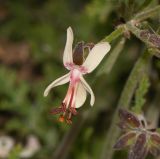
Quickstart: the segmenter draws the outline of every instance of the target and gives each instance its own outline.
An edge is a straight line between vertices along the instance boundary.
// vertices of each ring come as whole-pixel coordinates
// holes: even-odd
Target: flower
[[[12,138],[9,136],[0,136],[0,158],[7,158],[10,152],[14,145],[14,141],[13,138]]]
[[[90,93],[91,96],[90,105],[93,106],[95,99],[93,91],[83,77],[84,74],[90,73],[96,68],[106,54],[109,52],[110,48],[110,44],[107,42],[101,42],[93,46],[94,45],[84,45],[84,43],[79,43],[75,50],[76,51],[72,51],[73,37],[73,32],[71,28],[70,26],[67,30],[67,37],[63,58],[63,63],[65,67],[66,68],[70,71],[69,73],[59,78],[54,81],[46,88],[44,92],[44,96],[47,96],[49,92],[52,88],[69,82],[69,87],[66,95],[60,107],[52,110],[52,114],[64,113],[60,116],[59,121],[63,122],[66,116],[66,122],[68,123],[72,123],[71,118],[72,114],[75,115],[77,114],[76,108],[77,108],[81,107],[84,103],[85,102],[87,93],[86,92]],[[81,60],[82,61],[84,51],[87,47],[89,53],[86,59],[82,64]],[[77,57],[80,56],[80,58]]]
[[[115,149],[121,149],[126,147],[130,147],[129,156],[128,154],[128,159],[143,159],[148,155],[146,154],[150,153],[155,156],[156,156],[160,155],[160,135],[157,131],[156,133],[156,129],[149,129],[149,126],[146,120],[142,114],[138,115],[127,111],[122,109],[119,110],[120,123],[118,124],[120,128],[124,131],[124,135],[121,136],[118,140],[114,146]]]
[[[33,135],[30,135],[27,140],[27,143],[25,147],[23,148],[21,154],[20,152],[20,157],[23,158],[31,158],[33,155],[39,151],[41,146],[40,147],[40,143],[37,137]]]

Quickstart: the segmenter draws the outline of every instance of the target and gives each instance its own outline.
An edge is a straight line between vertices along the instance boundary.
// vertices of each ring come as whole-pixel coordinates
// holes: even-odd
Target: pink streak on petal
[[[70,112],[74,115],[78,114],[77,113],[76,108],[75,110],[75,106],[76,100],[75,102],[76,98],[77,90],[78,86],[77,88],[78,84],[78,82],[75,82],[77,83],[73,86],[72,91],[70,98],[69,107],[68,108]]]
[[[72,91],[73,95],[72,100],[70,106],[73,108],[75,108],[75,103],[77,91],[79,81],[77,82],[76,83],[73,89],[73,93]]]
[[[67,109],[69,104],[69,103],[72,92],[72,86],[70,82],[69,87],[67,93],[64,100],[63,99],[63,103],[65,103]]]
[[[72,87],[72,90],[69,103],[69,107],[72,107],[72,103],[74,95],[75,87]]]
[[[82,66],[81,65],[79,69],[82,74],[87,74],[88,73],[88,69],[86,67]]]
[[[75,99],[77,92],[77,86],[80,80],[80,78],[81,72],[77,69],[73,69],[72,71],[71,69],[70,82],[69,87],[65,98],[63,102],[64,104],[65,102],[66,108],[75,108],[75,101],[76,97]]]
[[[71,84],[74,86],[75,86],[75,85],[80,79],[81,72],[77,69],[73,69],[71,72],[70,79]]]
[[[72,70],[74,67],[75,66],[74,63],[65,63],[65,66],[68,70]]]

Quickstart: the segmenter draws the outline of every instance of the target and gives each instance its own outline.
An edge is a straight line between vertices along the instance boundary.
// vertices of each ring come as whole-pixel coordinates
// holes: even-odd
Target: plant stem
[[[141,21],[142,21],[148,18],[153,16],[157,13],[159,12],[160,14],[160,5],[157,6],[151,9],[146,10],[148,11],[143,11],[135,15],[135,17],[133,19],[140,22]]]
[[[112,33],[105,37],[102,41],[112,42],[112,41],[116,39],[121,35],[122,35],[125,30],[125,29],[124,25],[119,25],[116,30],[115,29]]]
[[[143,77],[141,79],[138,84],[138,86],[135,92],[135,96],[134,100],[135,98],[134,102],[135,101],[133,106],[131,110],[137,114],[141,114],[143,109],[142,109],[144,105],[144,104],[146,101],[144,97],[148,91],[148,89],[150,85],[148,75],[146,70],[146,73],[143,73]]]
[[[103,148],[102,153],[101,159],[106,159],[106,155],[108,159],[111,159],[114,153],[113,146],[115,142],[117,137],[118,137],[120,131],[121,130],[117,129],[116,124],[118,121],[118,117],[117,113],[119,109],[119,108],[123,107],[124,108],[129,108],[130,103],[136,88],[137,84],[143,75],[143,73],[145,70],[146,66],[148,63],[151,56],[151,55],[145,52],[138,60],[135,65],[126,83],[122,93],[119,101],[118,104],[117,108],[113,114],[112,122],[111,123],[108,133],[107,133]]]
[[[87,112],[83,112],[83,114],[81,114],[77,120],[72,126],[68,132],[67,132],[63,138],[63,139],[60,144],[56,150],[54,154],[53,159],[64,159],[68,156],[68,152],[69,153],[71,148],[79,133],[79,132],[83,126],[85,121],[86,121],[89,111],[85,111]]]
[[[126,25],[127,29],[130,31],[138,38],[143,42],[147,44],[149,46],[155,48],[160,49],[160,36],[154,33],[154,34],[147,30],[141,30],[132,24],[132,22],[128,22]]]
[[[146,11],[144,11],[135,15],[135,16],[132,20],[128,22],[128,26],[131,22],[132,21],[134,21],[139,22],[144,20],[153,16],[158,12],[160,12],[160,5],[159,5],[155,7]],[[113,40],[118,38],[119,36],[123,34],[126,29],[126,25],[124,24],[120,25],[119,25],[112,33],[105,37],[102,41],[106,41],[109,42],[113,41]]]

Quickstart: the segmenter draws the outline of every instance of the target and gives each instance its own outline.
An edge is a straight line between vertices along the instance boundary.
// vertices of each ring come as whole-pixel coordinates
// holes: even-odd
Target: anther
[[[58,107],[60,108],[55,108],[51,110],[51,114],[56,115],[54,114],[58,114],[64,112],[64,111],[62,107]]]
[[[68,124],[72,124],[72,119],[71,121],[72,113],[70,111],[66,120],[67,125]]]
[[[77,115],[77,112],[75,108],[71,107],[69,108],[70,112],[74,115]]]
[[[64,113],[66,110],[66,104],[62,102],[61,107]]]
[[[72,124],[72,120],[68,118],[66,120],[67,125],[68,124]]]
[[[58,118],[59,122],[64,122],[64,116],[62,115],[60,115],[59,120]]]

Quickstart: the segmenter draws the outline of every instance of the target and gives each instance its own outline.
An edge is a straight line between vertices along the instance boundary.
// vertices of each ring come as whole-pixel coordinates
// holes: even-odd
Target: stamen
[[[51,110],[51,114],[55,115],[61,113],[65,112],[64,111],[64,108],[60,107],[59,108],[55,108]]]
[[[68,124],[72,124],[72,120],[70,119],[66,119],[66,123]]]
[[[65,113],[66,110],[66,104],[62,102],[61,107]]]
[[[71,121],[72,113],[70,111],[66,120],[67,125],[68,124],[72,124],[72,119]]]
[[[64,115],[60,115],[59,120],[58,118],[59,122],[64,122]]]
[[[70,107],[69,110],[73,115],[77,115],[77,112],[75,108],[74,107]]]
[[[62,102],[61,107],[52,109],[51,112],[51,114],[56,115],[57,114],[66,112],[66,105],[67,104],[63,103]]]
[[[88,48],[89,51],[89,53],[94,46],[94,43],[87,43],[84,47],[84,48]]]
[[[73,87],[72,87],[70,100],[69,103],[69,108],[71,108],[74,95],[75,88]]]
[[[77,90],[77,83],[72,89],[72,91],[69,105],[69,111],[74,115],[78,114],[77,113],[77,112],[75,108],[75,101]]]
[[[65,111],[67,109],[70,102],[70,100],[72,92],[72,86],[70,82],[69,87],[67,93],[63,102],[62,103],[63,108],[65,108]]]

